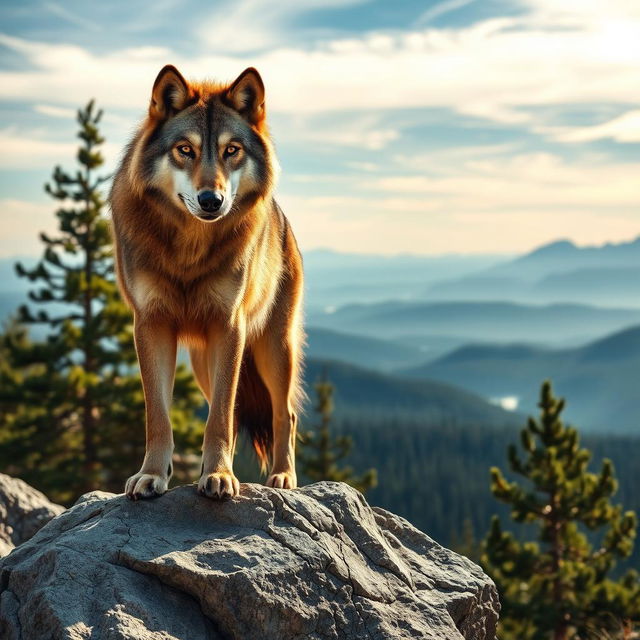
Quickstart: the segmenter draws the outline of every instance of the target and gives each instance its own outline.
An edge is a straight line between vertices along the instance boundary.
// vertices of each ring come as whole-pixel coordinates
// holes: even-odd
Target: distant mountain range
[[[632,266],[640,267],[640,236],[632,241],[619,243],[609,243],[599,246],[579,247],[567,240],[560,240],[543,246],[525,255],[495,267],[488,272],[504,273],[505,268],[514,276],[527,279],[536,280],[542,276],[560,272],[572,271],[578,269],[599,268],[620,268]]]
[[[434,256],[397,255],[393,256],[346,254],[325,250],[310,251],[304,255],[308,292],[308,307],[311,312],[352,303],[373,303],[393,299],[409,301],[506,301],[537,304],[564,302],[624,307],[640,307],[640,236],[632,241],[595,246],[579,247],[567,240],[551,242],[521,256],[497,255],[466,256],[462,255]]]
[[[390,371],[404,367],[414,366],[422,363],[429,354],[416,347],[388,340],[383,340],[354,334],[344,333],[316,327],[306,327],[307,345],[305,351],[307,357],[342,361],[356,364],[362,367],[383,371]]]
[[[505,255],[452,255],[436,256],[396,255],[390,256],[342,253],[329,250],[315,250],[304,253],[307,308],[311,311],[322,310],[356,302],[366,303],[383,301],[391,298],[411,300],[424,298],[425,285],[447,278],[459,278],[488,268],[505,259]]]
[[[537,411],[536,404],[540,383],[545,379],[551,379],[558,394],[567,397],[566,417],[584,430],[640,434],[640,394],[638,380],[640,372],[640,326],[635,326],[578,348],[558,350],[543,349],[526,345],[468,345],[434,361],[400,372],[413,377],[442,380],[473,391],[489,399],[517,398],[517,409],[525,413]]]
[[[449,278],[427,286],[423,295],[429,300],[470,300],[481,301],[506,300],[531,303],[570,302],[598,305],[632,307],[640,307],[640,237],[630,242],[606,245],[599,247],[579,247],[566,240],[549,244],[516,259],[501,262],[489,268],[457,278]]]
[[[335,386],[334,398],[337,416],[356,415],[366,420],[367,416],[375,416],[378,421],[385,417],[390,420],[394,418],[411,418],[420,420],[424,425],[438,425],[449,424],[482,426],[500,426],[522,424],[522,417],[492,404],[476,394],[447,383],[424,379],[412,379],[406,376],[382,373],[338,361],[311,358],[306,361],[304,377],[310,407],[314,400],[314,383],[325,377]],[[312,419],[311,412],[307,410],[307,421]]]
[[[419,337],[424,338],[426,347],[432,344],[435,336],[467,342],[531,342],[545,344],[578,344],[640,322],[640,309],[600,308],[577,304],[527,305],[505,302],[440,302],[436,303],[393,301],[383,303],[346,305],[331,313],[310,314],[310,323],[315,326],[382,339],[420,344]]]
[[[359,410],[404,410],[431,415],[458,415],[456,407],[461,406],[463,415],[499,420],[511,414],[489,404],[488,399],[504,402],[507,397],[524,412],[534,411],[539,384],[550,376],[569,401],[568,416],[588,429],[632,431],[637,426],[640,393],[636,391],[640,359],[634,339],[640,325],[640,238],[629,242],[595,247],[578,247],[566,239],[546,245],[522,256],[383,256],[314,251],[305,253],[308,348],[308,383],[328,362],[344,406]],[[15,276],[13,260],[0,260],[0,319],[5,319],[25,298],[33,283]],[[454,394],[432,380],[440,380],[457,387]],[[413,378],[412,383],[391,373],[398,372]],[[34,258],[24,259],[28,267],[36,263]],[[464,387],[472,391],[463,402]]]

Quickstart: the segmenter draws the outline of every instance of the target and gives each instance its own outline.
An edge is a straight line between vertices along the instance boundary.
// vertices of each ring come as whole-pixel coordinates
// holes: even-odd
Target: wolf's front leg
[[[127,496],[132,499],[157,497],[167,491],[169,479],[172,473],[171,460],[174,446],[169,414],[175,376],[177,340],[175,332],[169,325],[156,320],[152,322],[136,317],[134,321],[135,344],[139,362],[145,400],[146,426],[146,451],[143,463],[139,472],[128,479],[125,489]]]
[[[245,325],[244,318],[240,318],[227,326],[213,329],[207,339],[207,357],[209,365],[212,404],[209,408],[209,413],[205,428],[203,446],[202,473],[198,483],[198,491],[207,497],[216,498],[233,497],[239,495],[239,482],[233,473],[232,466],[236,440],[236,427],[234,417],[235,402],[239,376],[245,343]]]

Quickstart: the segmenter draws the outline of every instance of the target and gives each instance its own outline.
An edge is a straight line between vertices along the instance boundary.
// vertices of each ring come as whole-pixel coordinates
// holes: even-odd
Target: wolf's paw
[[[266,485],[267,486],[275,488],[294,489],[297,485],[297,480],[295,472],[283,472],[281,473],[277,473],[271,474],[267,480]]]
[[[203,473],[198,482],[198,492],[202,495],[211,498],[221,499],[229,497],[235,497],[239,495],[240,491],[239,481],[232,472],[215,472],[213,473]]]
[[[154,474],[140,472],[129,478],[125,486],[125,492],[128,498],[133,500],[154,498],[163,494],[167,491],[168,485],[168,477]]]

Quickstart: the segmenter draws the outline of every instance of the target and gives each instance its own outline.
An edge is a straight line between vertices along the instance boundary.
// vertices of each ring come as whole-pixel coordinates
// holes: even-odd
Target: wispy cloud
[[[55,140],[60,122],[93,96],[106,111],[110,146],[106,154],[112,158],[146,107],[154,77],[165,63],[175,63],[187,77],[233,79],[245,66],[257,66],[266,81],[268,107],[280,129],[276,141],[289,152],[309,159],[295,176],[285,170],[280,196],[304,248],[327,245],[346,250],[431,252],[523,250],[562,234],[586,243],[637,236],[640,165],[616,160],[615,143],[640,143],[640,111],[628,105],[637,105],[637,71],[640,66],[640,5],[624,0],[513,0],[511,15],[440,27],[452,11],[463,11],[470,0],[445,0],[430,7],[407,29],[352,30],[350,37],[337,36],[338,31],[298,31],[303,11],[342,6],[341,0],[313,0],[309,3],[244,0],[213,5],[189,35],[191,50],[174,48],[174,40],[145,38],[146,46],[113,46],[107,52],[58,40],[53,44],[0,34],[0,45],[11,51],[12,66],[0,70],[0,103],[21,105],[51,119],[54,128],[37,130],[24,122],[0,129],[0,168],[43,168],[73,158],[77,145]],[[436,112],[448,125],[438,140],[431,142],[420,128]],[[593,112],[596,105],[605,105],[599,120],[567,126],[569,112]],[[460,147],[437,148],[460,143],[461,131],[448,141],[445,132],[464,119],[473,143]],[[581,143],[607,140],[608,155],[588,156]],[[144,31],[141,20],[131,20],[126,29]],[[164,0],[163,7],[170,13],[177,0]],[[84,13],[65,18],[79,26]],[[6,211],[17,212],[21,206],[13,201]],[[566,144],[566,156],[556,150]],[[34,219],[24,207],[25,220]]]
[[[290,121],[289,127],[284,131],[281,141],[302,141],[313,142],[317,148],[336,147],[349,147],[371,151],[381,150],[401,136],[398,128],[386,125],[379,114],[367,113],[363,115],[348,115],[339,119],[335,118],[328,122],[317,122],[314,118],[300,117],[293,117]]]
[[[69,120],[73,119],[75,116],[75,112],[72,108],[60,107],[54,105],[42,104],[34,104],[34,110],[38,113],[52,117],[59,118],[63,118]]]
[[[50,167],[54,164],[68,162],[72,160],[77,150],[78,144],[48,140],[41,137],[37,137],[39,132],[21,132],[13,127],[0,130],[0,148],[2,152],[0,156],[0,168],[26,169]]]
[[[49,205],[22,200],[10,199],[0,199],[0,223],[3,227],[9,222],[10,233],[0,232],[0,257],[4,258],[20,255],[36,255],[42,252],[42,244],[37,234],[41,231],[51,233],[55,231],[57,219],[52,215],[54,208],[53,203]]]
[[[447,165],[442,155],[435,154],[430,158],[408,161],[403,171],[376,180],[375,185],[385,191],[405,194],[421,194],[430,199],[438,198],[443,206],[451,210],[510,212],[538,208],[540,212],[561,207],[576,210],[606,212],[614,208],[636,211],[640,200],[640,183],[632,177],[640,174],[640,163],[613,162],[609,159],[584,160],[569,162],[549,152],[530,152],[504,156],[475,157],[462,162],[453,162]],[[370,189],[375,183],[364,183],[364,189]],[[421,170],[425,173],[417,174]]]
[[[100,25],[95,22],[65,8],[58,3],[50,2],[46,2],[42,5],[44,9],[70,23],[83,29],[87,29],[93,31],[97,31],[101,30]]]
[[[303,197],[287,193],[285,185],[282,198],[296,223],[302,247],[335,246],[388,253],[400,250],[436,253],[451,250],[465,252],[519,250],[523,251],[556,237],[570,237],[581,243],[599,243],[604,238],[618,241],[637,236],[640,163],[608,162],[596,159],[568,162],[551,153],[502,153],[499,148],[470,147],[468,159],[463,160],[464,150],[395,158],[396,172],[379,177],[351,179],[351,188],[357,195]]]
[[[63,142],[47,138],[45,132],[41,130],[22,130],[15,127],[0,129],[0,169],[27,169],[50,168],[58,164],[64,166],[73,162],[78,150],[79,143],[73,142]],[[106,143],[100,148],[109,165],[113,163],[119,152],[119,146],[111,143]]]
[[[234,45],[232,36],[224,37],[223,55],[206,53],[186,59],[165,48],[150,47],[110,51],[107,55],[95,55],[84,49],[64,44],[46,45],[1,35],[0,43],[23,55],[33,69],[0,72],[4,98],[40,101],[48,94],[73,105],[83,102],[88,95],[97,95],[103,105],[140,108],[146,103],[149,87],[159,68],[169,60],[182,68],[187,75],[232,78],[248,64],[257,65],[266,78],[271,110],[287,113],[325,113],[338,110],[371,110],[428,107],[443,107],[496,122],[531,127],[542,124],[533,107],[545,105],[612,103],[628,105],[637,101],[637,70],[640,66],[640,10],[631,3],[611,2],[599,9],[597,3],[572,4],[573,12],[557,10],[548,0],[531,0],[526,16],[489,19],[464,28],[434,29],[401,33],[368,33],[345,40],[330,40],[311,48],[283,46],[279,41],[269,50],[246,57],[246,45]],[[253,2],[244,2],[228,23],[236,25]],[[266,10],[264,0],[252,0],[269,15],[283,16],[279,9]]]
[[[622,143],[640,143],[640,110],[631,110],[607,122],[593,126],[581,127],[541,127],[540,132],[549,136],[560,142],[574,143],[587,142],[604,139],[610,139]]]
[[[474,2],[474,0],[446,0],[431,7],[423,12],[418,18],[415,23],[415,27],[423,26],[440,17]]]
[[[338,196],[327,198],[311,198],[284,192],[280,196],[280,201],[292,223],[301,246],[304,250],[327,246],[344,251],[390,254],[405,252],[423,254],[524,252],[558,237],[569,237],[579,244],[600,244],[604,240],[617,242],[638,236],[637,215],[633,212],[591,209],[585,210],[568,209],[559,205],[543,210],[534,205],[527,207],[525,203],[511,211],[479,211],[475,209],[458,209],[455,203],[445,204],[440,200],[421,195],[398,197],[385,197],[378,193],[370,197]],[[476,200],[482,199],[482,194],[476,194]]]
[[[254,53],[271,47],[282,48],[282,43],[292,38],[290,23],[298,15],[313,10],[362,4],[368,0],[306,0],[302,2],[295,0],[234,0],[221,3],[210,15],[206,17],[198,27],[196,32],[206,53],[212,51],[218,52],[223,51],[234,54]]]

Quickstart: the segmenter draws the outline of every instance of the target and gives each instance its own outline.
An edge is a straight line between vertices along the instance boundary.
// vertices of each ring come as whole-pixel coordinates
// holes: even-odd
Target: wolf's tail
[[[241,368],[236,398],[236,417],[239,427],[244,429],[248,433],[261,465],[262,471],[266,471],[273,443],[272,418],[272,407],[269,393],[263,381],[258,372],[251,352],[247,348],[245,352]]]

